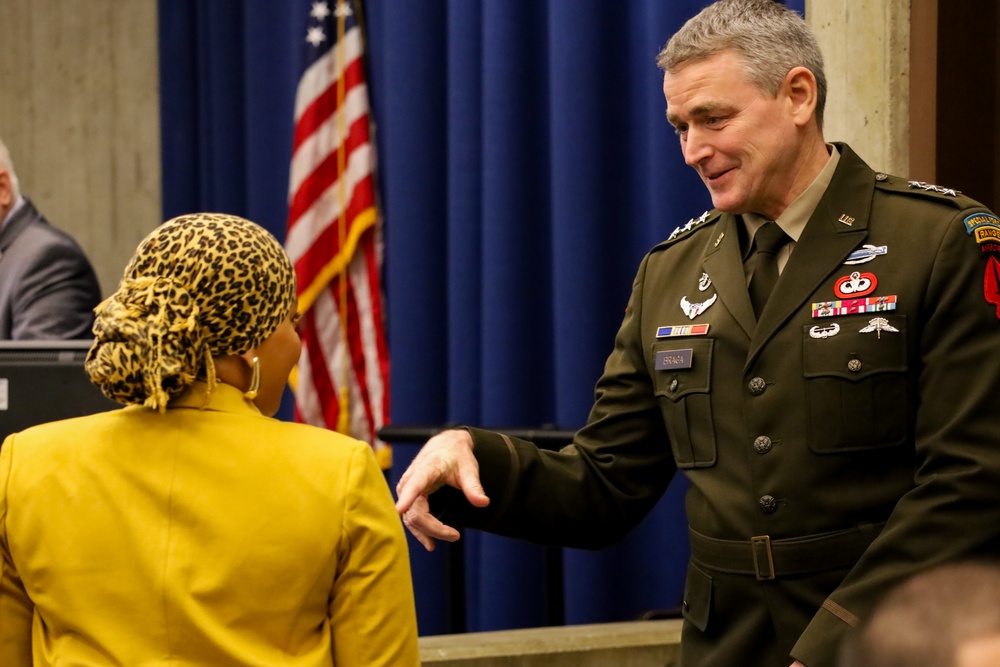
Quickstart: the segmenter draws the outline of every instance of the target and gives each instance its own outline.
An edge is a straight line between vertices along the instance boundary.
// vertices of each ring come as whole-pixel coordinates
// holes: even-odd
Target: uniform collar
[[[830,185],[840,159],[840,153],[835,145],[827,144],[831,156],[823,168],[813,181],[782,213],[775,221],[794,242],[798,241],[808,221],[812,216]],[[741,215],[747,233],[745,239],[752,239],[757,229],[770,220],[754,212]]]

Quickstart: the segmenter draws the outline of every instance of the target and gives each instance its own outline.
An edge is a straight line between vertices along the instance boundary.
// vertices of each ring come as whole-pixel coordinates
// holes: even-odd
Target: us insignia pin
[[[709,218],[710,211],[705,211],[700,217],[691,219],[685,224],[677,228],[669,235],[667,240],[672,240],[680,234],[684,233],[705,222]]]
[[[908,181],[908,186],[911,188],[918,188],[926,191],[930,191],[955,197],[962,192],[951,188],[946,188],[920,181]]]
[[[868,325],[859,330],[860,333],[865,333],[876,332],[879,339],[881,332],[898,332],[899,330],[889,324],[887,318],[877,317],[870,320]]]
[[[703,302],[692,303],[686,297],[682,297],[680,304],[682,310],[690,319],[694,319],[698,315],[702,313],[716,302],[718,295],[714,293],[709,299]]]

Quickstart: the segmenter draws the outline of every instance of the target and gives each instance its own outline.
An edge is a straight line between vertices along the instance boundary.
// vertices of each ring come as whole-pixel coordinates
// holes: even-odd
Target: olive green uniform
[[[810,667],[832,667],[841,637],[891,584],[932,563],[975,554],[1000,555],[1000,319],[986,295],[991,258],[970,226],[996,220],[984,207],[958,193],[873,172],[849,147],[837,144],[842,156],[830,185],[799,239],[758,322],[751,309],[740,250],[740,217],[714,212],[690,222],[678,235],[652,249],[639,267],[627,312],[599,383],[589,422],[561,452],[540,451],[530,443],[471,428],[484,486],[493,501],[486,510],[473,510],[445,490],[431,500],[444,520],[540,542],[596,549],[618,540],[652,508],[679,467],[692,482],[685,501],[693,545],[685,592],[682,658],[685,667],[785,667],[794,657]],[[707,331],[682,326],[708,325]]]

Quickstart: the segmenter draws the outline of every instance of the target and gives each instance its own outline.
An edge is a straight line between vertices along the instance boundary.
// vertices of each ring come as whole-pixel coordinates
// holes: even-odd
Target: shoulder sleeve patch
[[[972,235],[984,254],[994,254],[1000,244],[1000,218],[987,211],[972,213],[963,219],[967,234]]]

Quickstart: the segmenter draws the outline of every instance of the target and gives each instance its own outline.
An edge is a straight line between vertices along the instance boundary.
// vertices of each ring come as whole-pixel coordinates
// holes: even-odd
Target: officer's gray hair
[[[14,202],[20,194],[19,183],[8,149],[0,137],[0,170],[6,171],[9,175],[11,183],[11,188]]]
[[[776,96],[786,75],[794,67],[801,66],[809,69],[816,78],[818,91],[817,107],[815,113],[818,124],[821,129],[827,89],[822,55],[814,34],[800,15],[774,0],[721,0],[709,6],[688,21],[673,35],[657,57],[657,66],[665,72],[674,73],[687,63],[704,59],[726,50],[734,50],[745,66],[748,81],[766,94]]]

